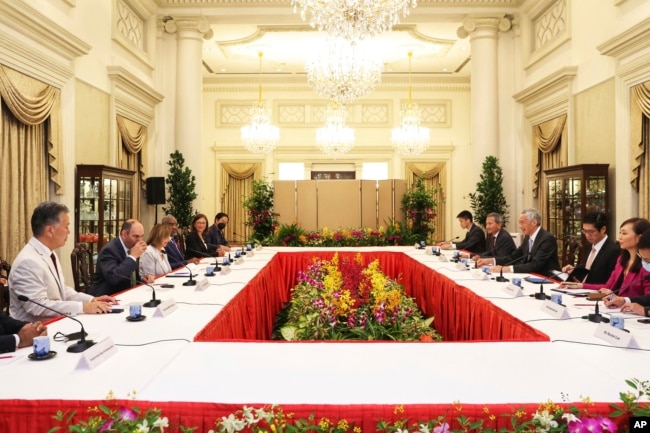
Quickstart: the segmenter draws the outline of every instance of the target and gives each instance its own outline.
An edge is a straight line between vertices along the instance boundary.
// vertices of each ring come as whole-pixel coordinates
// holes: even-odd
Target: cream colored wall
[[[228,85],[215,82],[204,83],[203,121],[204,151],[211,149],[211,158],[204,158],[203,172],[207,175],[206,185],[216,185],[213,191],[204,192],[205,211],[212,213],[220,210],[220,163],[225,162],[260,162],[264,165],[263,173],[271,180],[278,179],[275,175],[279,162],[305,162],[308,176],[311,164],[328,163],[342,163],[353,164],[359,174],[362,162],[387,162],[389,167],[388,178],[405,178],[405,161],[433,162],[448,160],[447,207],[451,213],[468,206],[467,195],[473,188],[471,177],[467,176],[466,163],[471,156],[469,115],[470,111],[469,86],[468,82],[433,82],[429,77],[419,78],[413,85],[413,100],[422,104],[433,101],[448,103],[447,122],[443,125],[423,125],[431,128],[431,146],[424,154],[409,158],[402,158],[393,152],[390,140],[392,128],[398,124],[400,104],[408,94],[405,82],[384,84],[376,91],[349,106],[353,113],[347,124],[355,129],[356,139],[353,151],[334,160],[320,153],[315,144],[315,129],[323,125],[308,118],[304,121],[279,121],[278,105],[291,104],[305,108],[307,117],[314,107],[326,105],[326,101],[318,97],[302,80],[283,83],[274,81],[263,86],[263,99],[274,108],[273,115],[274,123],[280,127],[280,143],[274,154],[267,156],[254,155],[244,149],[240,139],[241,122],[231,122],[221,116],[220,111],[224,105],[233,106],[240,104],[246,109],[257,99],[257,86],[255,82]],[[371,126],[360,121],[362,106],[387,107],[386,118]]]
[[[76,80],[75,87],[75,147],[75,164],[106,164],[110,159],[109,143],[110,131],[110,94],[89,85],[80,80]],[[74,171],[74,165],[67,168]],[[90,117],[88,113],[94,114]]]
[[[575,95],[575,157],[572,164],[593,163],[609,163],[612,170],[615,166],[616,149],[614,144],[615,136],[615,108],[613,103],[614,97],[614,79],[610,79],[605,82],[588,89]]]

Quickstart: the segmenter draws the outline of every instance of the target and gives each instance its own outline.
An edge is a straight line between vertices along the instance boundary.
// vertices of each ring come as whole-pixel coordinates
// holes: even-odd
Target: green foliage
[[[469,194],[471,207],[473,211],[474,221],[485,226],[485,219],[489,213],[496,212],[504,216],[504,226],[507,221],[507,217],[508,205],[503,190],[503,174],[497,157],[491,156],[487,156],[482,166],[482,172],[480,176],[480,180],[476,185],[476,191]]]
[[[273,208],[274,204],[274,190],[273,185],[268,181],[263,179],[261,180],[253,180],[253,189],[251,195],[244,200],[243,205],[247,210],[247,216],[246,225],[252,227],[253,232],[250,236],[250,241],[263,245],[267,245],[271,244],[277,224],[276,215]]]
[[[273,241],[273,245],[288,246],[301,246],[305,244],[304,230],[298,225],[294,223],[290,225],[281,225],[277,230]]]
[[[422,180],[418,178],[409,190],[403,195],[401,203],[406,219],[406,225],[404,228],[404,242],[407,244],[429,240],[430,235],[434,233],[433,221],[436,215],[435,210],[437,204],[434,198],[435,190],[426,188]]]
[[[196,187],[196,180],[190,169],[185,166],[185,161],[182,153],[177,150],[170,154],[170,160],[166,163],[170,168],[166,179],[167,189],[169,196],[168,200],[169,206],[162,208],[164,213],[174,216],[178,221],[180,227],[189,227],[192,219],[196,212],[193,206],[193,202],[198,196],[195,191]]]

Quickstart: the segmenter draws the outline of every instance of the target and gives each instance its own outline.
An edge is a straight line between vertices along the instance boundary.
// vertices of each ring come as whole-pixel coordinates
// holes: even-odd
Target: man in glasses
[[[617,260],[620,254],[619,246],[607,236],[607,216],[601,212],[590,212],[583,217],[582,228],[582,232],[589,243],[584,252],[583,256],[586,263],[582,265],[590,271],[583,282],[593,284],[603,284],[607,282],[615,266]],[[561,271],[569,273],[575,268],[571,265],[565,265]]]

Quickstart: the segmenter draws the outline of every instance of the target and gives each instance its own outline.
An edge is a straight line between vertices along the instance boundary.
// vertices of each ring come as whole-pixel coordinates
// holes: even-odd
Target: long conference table
[[[314,413],[334,420],[344,418],[367,431],[375,431],[377,419],[391,419],[396,405],[403,405],[410,418],[423,420],[451,414],[462,404],[462,415],[483,420],[487,413],[504,414],[522,408],[532,415],[542,401],[583,405],[582,398],[590,397],[589,412],[608,415],[620,392],[626,390],[625,379],[647,379],[650,362],[650,326],[636,322],[637,316],[626,316],[625,324],[638,348],[619,347],[594,336],[598,325],[582,318],[594,310],[584,299],[563,295],[568,319],[555,319],[543,310],[543,302],[529,296],[540,290],[538,285],[523,281],[523,296],[515,297],[504,289],[506,283],[479,279],[480,273],[459,269],[455,264],[413,247],[314,248],[263,248],[245,257],[243,263],[233,264],[228,275],[203,276],[209,259],[191,267],[209,286],[183,286],[188,272],[185,268],[155,280],[156,296],[164,301],[175,300],[177,310],[163,317],[156,309],[142,308],[147,320],[127,322],[128,304],[146,302],[153,296],[151,287],[141,286],[116,295],[126,311],[120,314],[78,315],[91,339],[100,342],[110,337],[117,351],[92,369],[81,362],[83,355],[66,352],[67,343],[52,341],[50,346],[58,355],[46,361],[29,360],[30,348],[20,349],[10,358],[0,358],[0,432],[47,432],[57,410],[76,410],[80,420],[88,417],[88,409],[102,403],[111,394],[115,405],[160,408],[176,432],[179,423],[206,432],[215,426],[215,421],[244,407],[278,404],[299,418]],[[435,315],[434,326],[445,340],[441,343],[369,342],[282,342],[270,340],[274,318],[289,297],[298,271],[304,270],[314,257],[331,258],[337,251],[343,258],[361,252],[365,264],[378,258],[385,273],[403,283],[408,293],[415,298],[426,316]],[[79,324],[63,317],[48,324],[49,334],[78,332]],[[505,274],[509,279],[526,275]],[[173,284],[174,288],[162,288],[160,284]],[[615,312],[600,308],[605,315]]]

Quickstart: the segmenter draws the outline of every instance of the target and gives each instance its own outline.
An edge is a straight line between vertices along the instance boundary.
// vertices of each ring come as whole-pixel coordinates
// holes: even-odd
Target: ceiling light
[[[409,13],[409,7],[416,8],[417,0],[292,0],[294,14],[299,6],[301,10],[300,15],[305,22],[308,14],[311,27],[327,32],[331,35],[345,38],[351,40],[357,40],[377,35],[386,31],[390,31],[392,27],[400,21],[400,14],[406,17]]]
[[[355,140],[355,133],[353,129],[345,126],[345,119],[347,114],[345,106],[340,105],[334,102],[327,108],[325,126],[316,130],[316,142],[319,148],[322,152],[335,158],[350,151]]]
[[[250,110],[250,123],[241,128],[241,138],[244,143],[244,147],[249,151],[255,153],[269,153],[273,151],[279,142],[279,129],[275,126],[271,124],[270,115],[270,109],[266,107],[262,97],[262,86],[261,79],[262,75],[261,70],[263,53],[259,51],[259,93],[258,100],[253,105]]]

